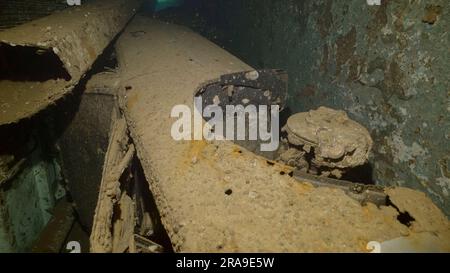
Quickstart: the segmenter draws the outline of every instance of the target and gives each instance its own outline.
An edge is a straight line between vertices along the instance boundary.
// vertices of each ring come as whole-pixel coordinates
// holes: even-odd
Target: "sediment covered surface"
[[[383,241],[427,231],[432,232],[443,242],[450,242],[449,222],[427,197],[420,195],[420,202],[404,201],[416,198],[418,193],[411,190],[391,189],[387,192],[398,205],[378,207],[370,203],[363,205],[352,199],[340,190],[323,187],[315,188],[310,184],[300,182],[289,176],[289,167],[277,164],[268,164],[266,160],[242,149],[230,142],[185,141],[177,142],[171,138],[171,127],[175,120],[170,115],[172,108],[179,103],[192,107],[194,91],[203,82],[217,78],[222,74],[248,70],[252,68],[212,43],[186,28],[168,24],[137,16],[118,41],[117,48],[122,84],[121,104],[150,188],[155,198],[162,220],[176,251],[183,252],[235,251],[244,252],[267,252],[271,251],[290,252],[365,252],[368,241]],[[399,221],[398,217],[402,211],[408,211],[418,224],[408,225]],[[434,216],[421,217],[425,211],[432,211]]]

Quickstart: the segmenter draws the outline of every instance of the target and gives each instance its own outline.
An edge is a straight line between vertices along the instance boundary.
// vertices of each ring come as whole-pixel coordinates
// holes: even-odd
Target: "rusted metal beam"
[[[62,251],[64,243],[72,227],[75,220],[72,204],[63,199],[58,202],[54,209],[52,213],[53,215],[49,222],[41,233],[37,241],[33,245],[31,251],[35,253],[58,253]]]
[[[339,189],[343,191],[352,198],[356,200],[362,204],[366,204],[369,202],[377,205],[378,206],[382,206],[386,205],[387,197],[383,187],[374,185],[369,185],[351,182],[343,180],[339,180],[327,177],[322,177],[305,173],[300,171],[295,170],[293,173],[293,177],[298,180],[310,183],[316,187],[326,187]]]
[[[54,14],[20,26],[0,32],[0,125],[17,122],[34,114],[45,108],[72,90],[89,69],[97,58],[123,28],[132,17],[141,4],[142,0],[97,0],[74,8],[70,8]]]

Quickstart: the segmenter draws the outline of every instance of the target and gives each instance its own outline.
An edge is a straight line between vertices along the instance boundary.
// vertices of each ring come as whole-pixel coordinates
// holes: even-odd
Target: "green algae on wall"
[[[65,195],[64,190],[60,185],[61,180],[59,166],[55,160],[49,159],[43,155],[42,150],[38,147],[28,158],[28,162],[14,179],[1,186],[0,191],[0,253],[21,252],[27,252],[35,241],[52,216],[51,212],[55,204],[56,200]]]

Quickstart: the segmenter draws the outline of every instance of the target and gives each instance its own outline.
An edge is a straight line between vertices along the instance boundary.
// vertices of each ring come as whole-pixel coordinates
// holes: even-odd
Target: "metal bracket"
[[[294,170],[293,176],[296,180],[310,183],[316,187],[324,187],[337,188],[343,190],[347,195],[356,200],[362,204],[369,202],[373,203],[378,206],[386,205],[387,200],[387,196],[384,192],[383,187],[379,186],[371,185],[367,185],[343,180],[339,180],[326,177],[322,177],[316,176],[309,174],[296,170]]]
[[[285,71],[277,69],[267,69],[263,70],[259,70],[247,71],[223,75],[218,79],[202,84],[195,94],[195,97],[202,97],[203,108],[209,105],[218,105],[224,110],[227,105],[268,105],[280,105],[280,111],[284,109],[287,97],[287,89],[288,75]]]

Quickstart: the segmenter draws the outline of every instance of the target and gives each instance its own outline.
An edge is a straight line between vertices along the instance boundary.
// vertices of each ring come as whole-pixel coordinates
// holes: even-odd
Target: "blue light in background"
[[[172,7],[177,7],[182,5],[184,1],[185,0],[157,0],[155,6],[155,12],[156,12]]]

